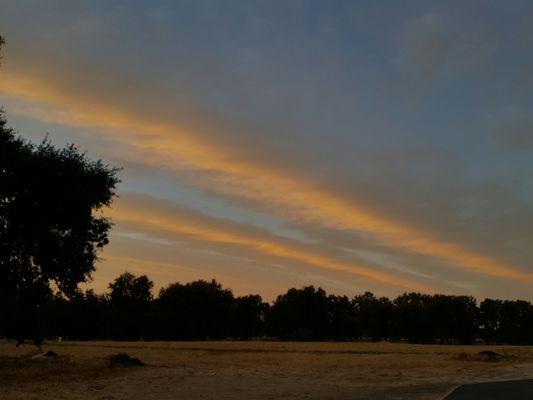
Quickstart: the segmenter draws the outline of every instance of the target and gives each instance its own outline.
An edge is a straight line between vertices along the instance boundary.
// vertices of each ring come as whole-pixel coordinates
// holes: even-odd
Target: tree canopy
[[[276,338],[286,340],[390,340],[424,344],[472,343],[476,341],[499,344],[533,344],[533,305],[526,301],[484,299],[479,305],[473,297],[436,294],[406,293],[391,299],[366,292],[352,297],[329,295],[322,289],[311,286],[290,289],[268,305],[259,295],[234,296],[232,292],[215,281],[200,280],[187,283],[172,283],[164,287],[154,297],[151,279],[144,275],[138,276],[125,272],[112,282],[107,293],[99,295],[90,290],[68,298],[57,295],[49,298],[46,305],[46,331],[49,337],[59,336],[73,340],[191,340],[226,339],[245,340],[261,337]]]
[[[67,296],[74,296],[79,283],[87,281],[94,270],[98,251],[107,244],[111,221],[98,212],[110,205],[115,195],[115,188],[118,182],[117,169],[109,167],[99,160],[92,161],[73,144],[59,149],[46,140],[36,145],[25,140],[9,127],[4,116],[0,116],[0,307],[28,317],[38,313],[38,309],[50,294],[51,285]]]
[[[60,291],[69,296],[74,294],[79,283],[88,281],[94,269],[98,251],[108,243],[108,232],[111,226],[111,221],[97,212],[110,204],[115,194],[115,187],[117,183],[116,170],[105,165],[100,161],[92,161],[72,145],[59,149],[47,141],[34,145],[20,138],[12,129],[8,128],[5,118],[0,117],[0,289],[3,299],[19,306],[23,303],[35,308],[49,294],[51,283]]]

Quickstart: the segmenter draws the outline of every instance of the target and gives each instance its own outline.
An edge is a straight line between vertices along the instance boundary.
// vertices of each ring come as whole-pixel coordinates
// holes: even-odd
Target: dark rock
[[[120,353],[109,357],[109,367],[115,367],[119,366],[122,367],[128,367],[143,366],[147,365],[137,358],[131,356],[125,353]]]

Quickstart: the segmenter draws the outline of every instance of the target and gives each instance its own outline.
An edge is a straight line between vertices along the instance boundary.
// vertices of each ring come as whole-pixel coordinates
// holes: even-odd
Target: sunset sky
[[[313,284],[334,293],[352,295],[368,290],[391,297],[409,290],[533,300],[533,2],[529,1],[208,1],[0,1],[0,33],[6,40],[0,72],[0,102],[12,127],[36,143],[48,136],[56,145],[75,143],[92,157],[122,168],[119,197],[107,213],[115,222],[109,246],[103,251],[91,284],[100,293],[121,272],[147,273],[157,288],[172,282],[215,278],[238,294],[259,293],[268,301],[289,287]]]

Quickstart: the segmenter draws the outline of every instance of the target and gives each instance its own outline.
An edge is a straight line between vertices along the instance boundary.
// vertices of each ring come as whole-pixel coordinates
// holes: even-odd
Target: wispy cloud
[[[466,269],[496,277],[508,278],[520,281],[533,282],[533,275],[482,254],[478,254],[457,244],[443,242],[429,234],[418,229],[384,217],[358,204],[356,199],[346,199],[300,178],[267,165],[240,160],[238,154],[223,152],[202,138],[197,138],[194,133],[181,130],[179,126],[146,120],[139,114],[115,109],[110,105],[91,104],[63,92],[60,87],[52,87],[29,76],[20,76],[15,72],[8,72],[4,78],[4,84],[1,90],[5,93],[49,104],[56,108],[67,110],[58,122],[81,126],[105,127],[129,133],[121,137],[114,138],[138,150],[138,155],[144,163],[161,166],[177,172],[188,169],[208,173],[203,178],[195,182],[196,185],[205,185],[210,190],[233,196],[238,196],[265,204],[272,211],[287,217],[320,224],[333,229],[345,229],[367,232],[374,235],[378,241],[410,252],[438,258],[458,265]]]
[[[359,263],[343,261],[331,251],[325,254],[315,245],[300,243],[286,238],[276,237],[266,232],[238,224],[209,217],[198,212],[145,196],[137,196],[128,195],[123,198],[118,205],[113,209],[112,216],[123,229],[147,233],[151,236],[166,238],[169,234],[175,240],[181,240],[195,242],[207,242],[246,248],[261,256],[265,256],[277,259],[294,261],[320,269],[333,270],[356,275],[383,285],[396,287],[402,290],[415,290],[435,292],[437,289],[426,283],[402,276],[396,271],[383,269],[377,266],[365,265]]]
[[[533,274],[528,266],[531,229],[526,222],[532,217],[528,150],[528,121],[527,73],[532,62],[527,7],[488,7],[479,12],[470,4],[415,5],[382,7],[371,4],[332,7],[325,3],[312,10],[301,3],[290,6],[253,2],[247,7],[222,7],[202,2],[186,5],[155,4],[149,7],[92,4],[81,9],[74,4],[36,5],[32,8],[6,3],[10,18],[0,15],[9,43],[0,76],[0,92],[11,115],[33,117],[33,124],[59,124],[74,132],[73,140],[93,153],[126,167],[126,188],[177,200],[182,186],[192,187],[214,204],[213,217],[225,202],[234,208],[226,213],[243,223],[255,212],[264,223],[265,237],[223,220],[213,226],[204,219],[187,219],[177,209],[154,215],[145,227],[138,213],[151,213],[140,205],[113,211],[121,224],[141,233],[153,226],[152,246],[163,232],[191,240],[188,245],[232,249],[238,254],[251,254],[263,261],[269,258],[318,270],[330,265],[331,274],[357,273],[382,285],[394,284],[395,277],[414,279],[413,288],[428,276],[435,277],[446,291],[455,285],[447,281],[467,279],[464,288],[503,281],[517,289],[533,281]],[[165,183],[164,193],[158,193],[160,186],[139,183],[155,176]],[[22,22],[37,16],[44,23],[21,30]],[[521,109],[520,116],[498,117],[501,109]],[[350,259],[346,254],[368,254],[365,260]],[[290,230],[283,240],[272,234]],[[182,202],[196,203],[191,196]]]

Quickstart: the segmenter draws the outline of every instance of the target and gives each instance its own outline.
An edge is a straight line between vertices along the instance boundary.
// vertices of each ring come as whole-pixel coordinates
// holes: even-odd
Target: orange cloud
[[[135,200],[121,200],[118,207],[113,208],[111,216],[119,225],[129,227],[152,235],[154,231],[188,236],[197,241],[243,246],[257,253],[271,257],[294,261],[322,269],[339,271],[359,276],[384,285],[402,288],[404,290],[414,290],[428,292],[436,292],[434,287],[412,280],[403,277],[397,274],[381,271],[376,267],[360,265],[337,260],[332,257],[305,248],[293,240],[282,239],[250,227],[234,223],[229,226],[222,221],[191,211],[195,216],[191,218],[192,214],[188,216],[184,215],[183,210],[159,209],[158,203],[165,204],[141,195]]]
[[[283,216],[317,223],[330,228],[369,232],[380,242],[409,252],[437,258],[481,274],[532,283],[533,276],[505,263],[467,249],[457,244],[443,242],[426,232],[381,216],[365,208],[353,199],[347,199],[325,190],[288,173],[267,165],[245,161],[235,152],[223,151],[204,137],[182,129],[178,126],[149,120],[137,112],[119,109],[107,104],[97,104],[32,76],[4,71],[1,92],[50,105],[68,111],[56,115],[61,123],[74,125],[110,128],[131,133],[117,138],[117,140],[135,147],[139,152],[140,162],[179,171],[187,169],[209,173],[209,178],[195,183],[199,186],[203,185],[212,191],[262,202]],[[267,250],[273,253],[284,254],[286,250],[274,247]],[[216,240],[231,240],[219,231]],[[343,265],[338,265],[339,269],[344,269]],[[132,215],[127,218],[136,218]]]

